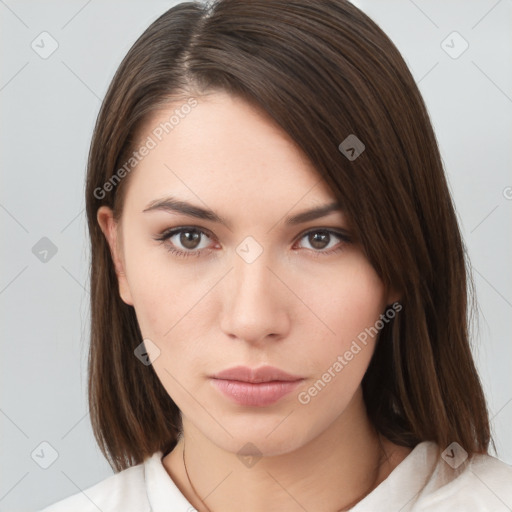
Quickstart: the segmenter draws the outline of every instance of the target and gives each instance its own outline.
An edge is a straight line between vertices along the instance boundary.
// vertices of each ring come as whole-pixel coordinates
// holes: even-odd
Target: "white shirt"
[[[512,512],[512,467],[489,455],[477,455],[453,469],[443,458],[437,458],[435,442],[426,441],[418,444],[404,460],[369,494],[352,508],[350,512],[438,512],[442,511],[457,512]],[[121,471],[86,489],[45,508],[41,512],[149,512],[191,512],[195,511],[170,477],[162,463],[163,454],[160,450],[140,464]]]

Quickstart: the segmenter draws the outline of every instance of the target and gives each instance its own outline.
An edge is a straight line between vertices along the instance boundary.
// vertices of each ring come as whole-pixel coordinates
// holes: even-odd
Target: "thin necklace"
[[[185,439],[183,436],[183,462],[188,482],[193,491],[196,496],[202,503],[207,510],[208,512],[212,512],[210,510],[205,503],[199,496],[193,485],[189,476],[185,460]]]
[[[368,495],[374,488],[377,481],[380,467],[382,463],[382,459],[385,452],[382,444],[381,437],[380,433],[378,433],[378,437],[380,448],[379,456],[379,460],[376,468],[374,480],[368,490],[361,496],[357,498],[351,503],[345,506],[337,511],[335,512],[343,512],[348,510]],[[186,464],[185,459],[185,439],[183,436],[183,462],[188,482],[195,495],[201,502],[204,506],[208,512],[211,512],[203,500],[199,496],[191,481]]]

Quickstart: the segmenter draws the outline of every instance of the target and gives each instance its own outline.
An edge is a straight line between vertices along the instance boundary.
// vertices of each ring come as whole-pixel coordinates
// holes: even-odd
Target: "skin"
[[[316,242],[314,229],[331,229],[351,233],[349,221],[341,210],[295,226],[286,226],[283,218],[336,200],[303,153],[269,117],[244,101],[219,92],[198,99],[198,105],[136,166],[129,179],[121,221],[116,224],[108,207],[99,208],[97,219],[110,245],[123,301],[134,307],[143,337],[152,341],[161,352],[152,365],[161,382],[183,414],[183,437],[163,461],[166,471],[193,506],[200,511],[334,511],[353,504],[382,481],[411,452],[382,438],[382,449],[365,409],[360,385],[376,344],[372,338],[308,404],[299,403],[298,393],[308,390],[366,328],[374,325],[389,304],[400,298],[394,293],[386,294],[383,284],[357,244],[344,241],[332,233],[322,245]],[[252,407],[235,404],[211,385],[210,374],[238,365],[257,367],[269,364],[305,378],[298,389],[268,407]],[[214,222],[161,210],[143,211],[150,202],[169,195],[211,209],[229,221],[229,228]],[[194,242],[178,234],[163,243],[154,239],[167,229],[180,226],[195,227],[206,233]],[[251,264],[238,255],[235,249],[250,235],[264,251]],[[142,128],[139,140],[144,141],[154,127],[168,119],[177,105],[153,116]],[[245,466],[236,453],[250,441],[262,456],[252,467]],[[187,469],[196,492],[205,499],[208,510],[190,487],[181,459],[185,440]],[[181,251],[205,251],[197,256],[181,257],[168,251],[172,244]],[[339,251],[326,254],[321,253],[338,247]]]

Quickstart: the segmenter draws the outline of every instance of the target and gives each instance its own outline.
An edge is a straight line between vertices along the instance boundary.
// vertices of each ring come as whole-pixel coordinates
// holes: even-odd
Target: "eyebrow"
[[[212,210],[203,208],[170,196],[159,199],[150,202],[143,211],[144,213],[150,211],[159,210],[182,214],[187,216],[219,223],[227,227],[231,224],[223,217],[219,215]],[[343,212],[342,205],[338,202],[334,202],[325,205],[319,206],[285,218],[285,225],[291,226],[300,224],[326,216],[332,212],[337,211]]]

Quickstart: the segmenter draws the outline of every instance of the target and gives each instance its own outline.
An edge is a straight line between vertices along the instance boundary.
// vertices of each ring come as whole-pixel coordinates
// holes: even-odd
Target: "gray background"
[[[74,0],[37,2],[0,0],[0,37],[3,51],[0,76],[1,154],[0,224],[3,242],[1,246],[0,305],[2,332],[0,431],[0,511],[35,510],[88,487],[113,474],[93,440],[86,404],[86,370],[88,335],[88,258],[83,191],[86,160],[92,129],[101,101],[118,64],[133,42],[154,19],[177,2],[169,1]],[[499,457],[512,464],[512,347],[509,330],[512,304],[510,235],[512,202],[511,152],[512,96],[512,3],[508,0],[452,1],[354,0],[391,38],[403,54],[423,94],[433,122],[468,251],[472,261],[480,309],[480,329],[474,333],[475,355],[488,399]],[[52,38],[59,47],[45,59],[39,53],[51,51]],[[52,462],[53,449],[58,457],[46,470],[41,467]],[[470,46],[460,55],[465,39]]]

